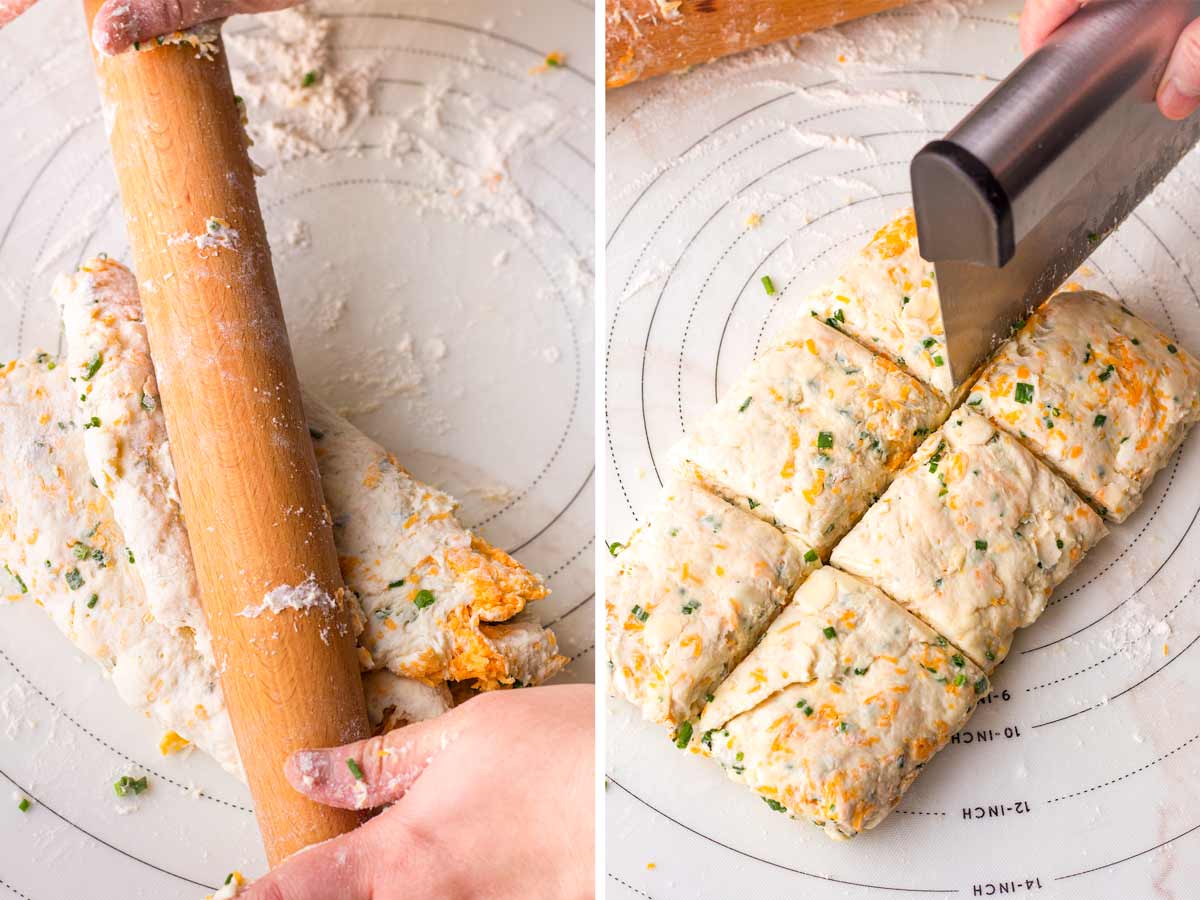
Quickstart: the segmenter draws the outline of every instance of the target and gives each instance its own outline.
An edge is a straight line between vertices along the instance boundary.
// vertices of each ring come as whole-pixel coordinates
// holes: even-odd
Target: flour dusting
[[[256,606],[248,606],[236,615],[243,617],[255,618],[267,612],[277,614],[285,610],[307,611],[312,609],[333,610],[337,608],[337,600],[319,587],[312,575],[299,585],[280,585],[265,594],[261,603]]]

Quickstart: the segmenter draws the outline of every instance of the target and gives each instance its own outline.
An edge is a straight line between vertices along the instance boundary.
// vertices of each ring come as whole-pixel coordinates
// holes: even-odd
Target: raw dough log
[[[990,685],[983,672],[924,624],[868,584],[828,566],[809,577],[757,646],[720,687],[703,714],[694,748],[717,759],[733,780],[748,784],[774,809],[816,822],[834,839],[853,836],[880,823],[897,804],[920,770],[965,722]]]
[[[67,326],[68,362],[60,365],[43,353],[38,362],[10,364],[1,386],[0,440],[20,450],[0,461],[0,557],[13,571],[4,592],[16,598],[27,591],[40,601],[71,640],[114,672],[122,698],[214,756],[226,768],[240,775],[240,765],[221,699],[195,585],[185,526],[176,498],[174,474],[133,277],[122,265],[102,258],[90,261],[54,287]],[[396,725],[437,715],[452,705],[446,680],[468,683],[477,690],[541,682],[563,666],[553,632],[517,613],[547,593],[539,578],[456,522],[452,498],[411,478],[391,455],[316,400],[304,398],[347,586],[359,596],[363,668],[380,672],[366,684],[374,724]],[[84,585],[76,590],[65,578],[76,568]],[[85,608],[92,589],[101,596],[91,610]],[[99,616],[112,603],[114,615]],[[22,404],[25,394],[38,404]]]
[[[805,545],[824,557],[858,519],[928,433],[938,426],[947,413],[947,404],[885,358],[879,357],[847,336],[807,315],[783,331],[672,453],[681,472],[768,521],[793,533]]]
[[[700,711],[707,696],[752,647],[816,559],[814,553],[809,561],[778,530],[692,484],[681,482],[667,485],[648,525],[634,534],[609,574],[606,590],[607,647],[612,687],[636,705],[647,720],[677,728]]]
[[[1014,439],[965,406],[955,411],[942,429],[930,436],[888,490],[832,552],[832,564],[880,588],[967,653],[984,670],[990,672],[1007,656],[1015,630],[1032,624],[1041,615],[1052,592],[1107,532],[1100,517],[1060,478]]]
[[[1154,475],[1164,466],[1200,415],[1200,362],[1160,331],[1103,294],[1088,292],[1061,292],[1037,310],[1013,340],[1003,346],[970,393],[967,402],[1021,440],[1059,472],[1113,522],[1121,522],[1137,508]]]

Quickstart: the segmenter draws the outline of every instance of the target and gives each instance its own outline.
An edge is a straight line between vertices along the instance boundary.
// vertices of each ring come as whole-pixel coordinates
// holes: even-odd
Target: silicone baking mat
[[[832,843],[816,829],[780,816],[710,762],[677,750],[663,731],[640,722],[626,702],[608,699],[607,859],[609,895],[615,898],[859,898],[928,895],[1099,898],[1197,897],[1199,869],[1200,709],[1194,686],[1200,677],[1200,494],[1200,440],[1194,434],[1154,483],[1141,509],[1092,552],[1036,625],[1023,633],[968,727],[935,759],[886,823],[849,842]],[[610,94],[607,116],[608,310],[603,345],[607,539],[620,540],[645,516],[660,486],[666,451],[715,400],[810,290],[828,278],[894,211],[909,204],[908,164],[916,150],[952,127],[1018,60],[1015,2],[921,4],[832,32]],[[1200,179],[1194,154],[1096,253],[1076,280],[1117,296],[1195,352],[1200,351],[1200,295],[1194,269],[1200,253]],[[759,281],[769,274],[779,293],[768,297]]]
[[[226,28],[236,87],[246,99],[256,144],[250,155],[268,170],[258,181],[300,377],[398,455],[415,474],[461,498],[461,520],[545,575],[554,594],[536,608],[572,661],[562,679],[590,682],[593,671],[593,130],[593,8],[579,0],[530,0],[516,9],[484,2],[326,4],[324,18],[235,18]],[[246,790],[202,755],[161,757],[158,727],[122,706],[94,663],[80,657],[31,602],[0,608],[0,896],[38,900],[199,899],[237,868],[252,876],[265,868]],[[0,245],[0,359],[59,347],[59,327],[48,289],[55,275],[97,251],[129,259],[78,2],[46,0],[0,35]],[[331,91],[290,109],[288,98],[320,56],[322,39],[335,51],[308,89]],[[148,775],[151,787],[132,811],[115,797],[111,783],[122,774]],[[35,801],[28,813],[18,811],[17,790]]]

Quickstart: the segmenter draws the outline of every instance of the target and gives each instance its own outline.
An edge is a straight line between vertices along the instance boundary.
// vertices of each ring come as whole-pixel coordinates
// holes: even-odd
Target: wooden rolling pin
[[[810,31],[827,27],[904,4],[910,0],[606,0],[606,87],[612,88],[679,70]]]
[[[103,113],[109,135],[179,487],[204,609],[211,629],[221,683],[255,803],[259,826],[271,865],[304,847],[356,827],[359,815],[314,804],[295,792],[282,775],[285,758],[296,748],[332,746],[367,736],[368,725],[356,651],[328,513],[325,507],[242,126],[223,47],[218,38],[213,59],[200,58],[195,47],[170,44],[114,57],[95,56]],[[242,615],[276,589],[274,611]],[[88,30],[102,0],[84,0]]]

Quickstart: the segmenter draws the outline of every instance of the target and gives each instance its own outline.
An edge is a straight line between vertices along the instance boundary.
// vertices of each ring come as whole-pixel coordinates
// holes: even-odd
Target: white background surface
[[[554,594],[537,609],[572,660],[564,679],[591,680],[594,665],[592,559],[593,158],[592,8],[582,0],[528,0],[515,8],[483,2],[339,4],[335,44],[343,62],[372,64],[370,115],[327,143],[329,154],[281,163],[263,142],[251,154],[269,170],[259,183],[300,377],[336,404],[360,410],[351,418],[399,456],[414,473],[462,499],[461,520],[547,577]],[[251,875],[264,867],[246,791],[203,756],[161,758],[158,728],[123,707],[92,661],[80,658],[32,602],[0,609],[0,900],[107,900],[199,898],[236,867]],[[59,346],[59,327],[48,289],[55,275],[96,251],[129,260],[79,7],[69,0],[47,0],[0,35],[0,359]],[[508,190],[486,216],[462,203],[454,179],[430,166],[430,156],[389,154],[381,145],[399,135],[417,136],[472,177],[507,154]],[[122,773],[148,774],[152,786],[133,814],[118,815],[111,784]],[[285,236],[296,220],[309,226],[311,249],[290,245]],[[531,73],[549,51],[565,52],[568,68]],[[232,33],[273,27],[268,20],[241,19],[227,26]],[[24,815],[9,795],[19,787],[38,802]],[[248,62],[230,48],[237,86]],[[274,113],[250,106],[253,122]]]
[[[1200,442],[1195,434],[1150,489],[1143,508],[1097,548],[1055,596],[1042,620],[1022,634],[967,730],[988,739],[947,746],[884,825],[849,842],[832,843],[815,828],[780,817],[709,762],[676,750],[663,732],[638,721],[626,702],[608,700],[608,894],[615,898],[855,898],[929,895],[1091,898],[1194,898],[1200,896],[1200,777],[1200,533]],[[600,351],[605,365],[607,539],[621,541],[654,501],[666,451],[709,406],[809,291],[823,281],[908,199],[907,170],[914,151],[952,127],[1018,60],[1014,2],[989,2],[975,6],[922,5],[843,32],[611,93],[608,102],[608,324]],[[1193,276],[1199,252],[1200,184],[1195,154],[1098,252],[1078,280],[1116,295],[1194,352],[1200,351],[1200,286]],[[759,282],[769,274],[780,293],[767,298]],[[985,807],[983,818],[964,818],[964,808]],[[754,211],[764,216],[757,230],[745,224]],[[1168,634],[1144,633],[1164,621]]]

